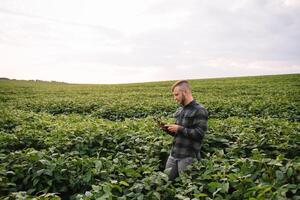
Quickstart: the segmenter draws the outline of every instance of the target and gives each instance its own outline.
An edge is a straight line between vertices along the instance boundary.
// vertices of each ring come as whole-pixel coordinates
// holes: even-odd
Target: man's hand
[[[167,127],[168,131],[175,133],[177,133],[178,130],[180,126],[176,124],[171,124],[169,125],[164,125]]]

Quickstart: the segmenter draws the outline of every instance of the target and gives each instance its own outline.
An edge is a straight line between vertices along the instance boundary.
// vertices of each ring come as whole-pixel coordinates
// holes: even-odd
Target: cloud
[[[294,73],[300,73],[300,6],[299,1],[289,0],[234,0],[230,3],[222,1],[206,1],[190,0],[185,2],[177,0],[165,0],[145,1],[131,0],[126,2],[115,0],[109,2],[91,1],[87,2],[79,0],[71,1],[38,1],[32,0],[25,2],[17,0],[4,1],[0,1],[0,53],[3,57],[0,62],[0,68],[2,76],[10,76],[14,78],[33,77],[30,79],[49,79],[62,81],[98,83],[133,82],[176,79],[185,78],[197,78],[248,75],[263,74]],[[64,80],[63,74],[67,74],[67,70],[71,72]]]

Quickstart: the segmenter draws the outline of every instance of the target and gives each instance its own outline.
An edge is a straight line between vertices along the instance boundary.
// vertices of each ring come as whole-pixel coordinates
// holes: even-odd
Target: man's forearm
[[[179,126],[177,132],[175,133],[180,134],[182,134],[187,137],[194,139],[199,139],[203,138],[204,135],[206,131],[207,127],[202,127],[198,126],[195,128],[188,128],[181,126]]]

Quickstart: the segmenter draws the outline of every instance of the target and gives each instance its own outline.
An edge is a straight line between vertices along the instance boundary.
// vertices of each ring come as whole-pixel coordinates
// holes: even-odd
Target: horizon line
[[[163,82],[167,82],[176,81],[180,79],[173,79],[161,80],[157,80],[141,82],[129,82],[109,83],[87,83],[69,82],[53,80],[49,80],[33,79],[23,79],[4,77],[0,77],[0,80],[20,81],[27,81],[40,82],[59,83],[65,84],[88,85],[116,85],[135,84],[150,83]],[[184,78],[179,80],[186,80],[190,81],[199,80],[214,79],[233,78],[259,77],[264,76],[268,76],[287,75],[293,75],[300,74],[300,72],[297,72],[293,73],[288,73],[266,74],[249,75],[225,76],[217,76],[213,77],[197,78],[186,79]]]

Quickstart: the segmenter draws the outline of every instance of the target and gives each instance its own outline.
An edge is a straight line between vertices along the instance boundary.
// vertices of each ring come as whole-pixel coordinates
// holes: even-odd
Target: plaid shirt
[[[201,105],[194,100],[188,104],[182,107],[178,108],[174,115],[176,120],[176,124],[182,126],[178,130],[174,137],[171,152],[171,156],[177,158],[194,157],[200,159],[200,150],[202,141],[207,130],[207,126],[208,114],[207,110]]]

